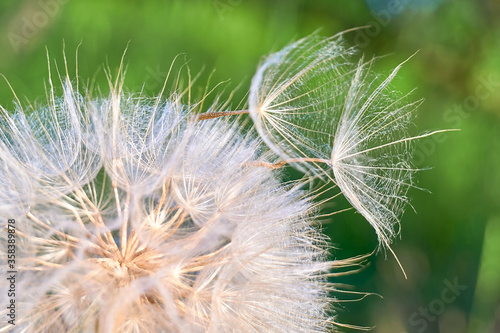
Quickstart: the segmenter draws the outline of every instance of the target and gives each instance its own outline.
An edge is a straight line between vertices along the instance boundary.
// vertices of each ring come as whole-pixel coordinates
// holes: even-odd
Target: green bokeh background
[[[249,83],[261,56],[277,50],[292,40],[308,35],[319,28],[322,35],[328,36],[353,27],[370,26],[347,35],[348,41],[368,57],[387,55],[377,62],[376,70],[386,74],[403,60],[418,52],[405,66],[394,83],[398,89],[407,92],[416,87],[415,98],[426,98],[419,110],[415,128],[422,130],[460,128],[461,132],[451,132],[422,140],[417,145],[415,164],[419,167],[433,167],[418,174],[418,184],[433,193],[416,190],[409,192],[416,212],[408,209],[402,220],[401,238],[393,247],[408,274],[406,281],[393,257],[382,253],[372,256],[363,272],[336,280],[351,285],[352,290],[374,292],[384,297],[370,296],[358,302],[341,304],[338,320],[343,323],[374,327],[373,332],[400,333],[404,332],[483,333],[500,332],[500,6],[497,0],[365,0],[186,0],[182,1],[68,0],[3,0],[0,4],[0,72],[6,76],[18,95],[32,101],[45,95],[44,84],[48,78],[46,49],[62,70],[63,40],[72,76],[74,73],[76,48],[79,44],[79,74],[84,80],[96,76],[96,82],[104,86],[103,64],[116,71],[125,48],[129,45],[125,61],[128,66],[125,86],[130,90],[153,95],[159,91],[172,60],[178,55],[188,60],[192,75],[204,70],[195,87],[204,88],[210,75],[212,83],[230,80],[229,90],[242,83],[234,98],[235,102],[244,99]],[[376,235],[359,214],[347,212],[334,217],[323,226],[338,249],[332,253],[338,258],[369,253],[376,247]],[[12,108],[13,95],[7,84],[0,83],[0,104]],[[456,283],[463,287],[450,302],[447,283]],[[426,308],[429,312],[427,319],[422,313]]]

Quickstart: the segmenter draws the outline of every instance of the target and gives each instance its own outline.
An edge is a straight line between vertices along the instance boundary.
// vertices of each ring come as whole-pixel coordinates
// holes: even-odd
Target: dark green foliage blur
[[[424,139],[416,145],[415,166],[426,169],[418,174],[418,185],[433,193],[414,189],[409,194],[415,212],[409,206],[401,222],[401,238],[392,246],[409,276],[406,281],[392,254],[378,253],[370,257],[368,266],[359,273],[335,279],[349,290],[372,292],[384,297],[370,296],[358,302],[340,303],[338,322],[373,327],[373,332],[400,333],[404,332],[483,333],[500,332],[500,4],[495,0],[211,0],[106,0],[5,0],[0,2],[0,73],[6,77],[21,100],[43,102],[48,74],[46,51],[50,54],[53,80],[57,80],[57,69],[64,75],[63,46],[67,57],[70,75],[75,76],[76,52],[78,47],[78,72],[81,82],[93,81],[106,92],[107,84],[103,69],[108,68],[115,74],[127,44],[125,88],[151,95],[159,93],[173,59],[179,54],[179,65],[188,60],[192,79],[202,71],[192,90],[193,98],[201,96],[205,88],[230,79],[225,85],[225,96],[242,82],[233,99],[234,106],[244,99],[252,76],[261,56],[280,49],[289,42],[320,29],[320,34],[329,36],[350,28],[369,26],[346,35],[348,43],[357,45],[367,59],[382,55],[374,69],[384,74],[414,54],[393,83],[395,88],[406,93],[415,88],[414,99],[425,98],[415,122],[415,132],[440,129],[461,129]],[[336,215],[323,224],[337,249],[331,253],[339,259],[372,252],[377,244],[375,233],[361,216],[351,211]],[[3,79],[0,83],[0,104],[12,109],[14,95]],[[356,299],[362,295],[338,293],[340,299]],[[346,203],[328,206],[334,210]]]

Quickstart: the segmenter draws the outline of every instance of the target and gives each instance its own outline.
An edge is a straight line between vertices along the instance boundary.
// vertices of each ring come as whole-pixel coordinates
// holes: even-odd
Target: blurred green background
[[[418,143],[414,162],[419,167],[433,167],[418,174],[418,184],[433,193],[413,190],[409,193],[416,212],[408,209],[402,220],[401,238],[393,247],[408,274],[406,281],[393,257],[382,253],[371,257],[368,265],[362,272],[336,280],[354,290],[378,293],[384,297],[370,296],[361,301],[340,303],[338,320],[343,323],[372,327],[374,332],[401,333],[405,332],[482,333],[500,332],[500,2],[493,0],[233,0],[136,1],[114,0],[3,0],[0,4],[0,72],[6,76],[18,95],[32,101],[45,95],[44,84],[48,78],[46,52],[62,67],[62,51],[64,42],[70,68],[74,68],[76,49],[79,44],[79,76],[89,80],[97,74],[96,81],[104,86],[103,64],[115,70],[125,49],[130,41],[125,61],[128,66],[125,87],[153,95],[159,92],[172,60],[178,54],[187,59],[193,75],[204,69],[196,86],[203,90],[210,75],[212,83],[231,79],[230,90],[243,82],[233,101],[244,100],[249,83],[261,56],[280,49],[290,41],[307,35],[320,28],[322,35],[328,36],[353,27],[370,26],[347,35],[347,39],[369,58],[375,55],[389,55],[378,61],[376,70],[386,73],[413,54],[419,51],[404,67],[394,82],[398,89],[407,92],[416,87],[415,98],[425,98],[425,103],[420,107],[416,124],[417,130],[455,128],[462,130],[426,138]],[[366,221],[358,214],[347,212],[335,216],[323,226],[336,246],[335,257],[340,258],[368,253],[376,247],[376,236]],[[6,83],[0,83],[0,104],[11,108],[13,95]]]

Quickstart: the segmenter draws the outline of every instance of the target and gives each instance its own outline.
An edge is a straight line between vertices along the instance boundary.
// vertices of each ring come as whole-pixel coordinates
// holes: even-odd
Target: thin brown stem
[[[42,221],[35,216],[30,212],[29,211],[26,215],[27,217],[39,225],[47,230],[53,231],[56,234],[64,239],[71,241],[75,243],[79,243],[80,241],[79,239],[61,231],[55,229],[50,226],[46,223]]]
[[[278,169],[283,167],[287,164],[294,163],[307,162],[320,163],[331,164],[331,161],[329,160],[317,158],[294,158],[292,159],[291,159],[275,163],[272,163],[260,161],[255,161],[247,162],[243,165],[245,166],[249,166],[264,167],[272,169]]]
[[[226,116],[239,115],[244,114],[248,114],[250,110],[237,110],[235,111],[212,112],[208,112],[204,113],[198,115],[196,119],[197,121],[204,120],[212,119],[221,117]]]

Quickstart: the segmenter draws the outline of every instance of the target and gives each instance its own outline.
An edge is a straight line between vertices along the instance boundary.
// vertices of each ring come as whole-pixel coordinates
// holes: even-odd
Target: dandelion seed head
[[[395,95],[389,87],[401,64],[385,79],[371,73],[372,61],[354,61],[357,51],[344,45],[341,34],[327,39],[312,34],[267,57],[258,68],[248,93],[248,107],[259,136],[244,131],[238,121],[224,116],[245,114],[247,110],[228,110],[230,103],[217,96],[204,115],[195,114],[205,101],[191,101],[191,83],[184,91],[176,83],[169,94],[164,87],[157,98],[124,92],[122,64],[114,81],[108,71],[109,93],[84,90],[67,75],[59,78],[61,85],[59,94],[49,78],[46,103],[24,106],[18,100],[13,113],[0,106],[0,227],[5,228],[5,220],[15,218],[18,280],[16,332],[331,332],[339,325],[334,322],[332,270],[359,267],[365,257],[330,261],[328,240],[315,224],[318,204],[314,202],[317,190],[305,190],[308,179],[283,183],[279,168],[288,162],[313,176],[333,181],[355,209],[371,223],[383,245],[389,247],[407,199],[406,192],[412,185],[411,142],[430,133],[412,137],[407,133],[413,111],[421,101],[409,103],[406,96]],[[7,233],[0,233],[0,245],[6,247]],[[9,281],[0,281],[0,292],[5,293]],[[3,322],[0,333],[15,330]],[[1,261],[6,262],[6,253],[0,253]]]
[[[314,214],[311,202],[300,186],[283,186],[276,171],[246,165],[252,161],[263,159],[260,140],[240,134],[236,121],[193,122],[187,107],[179,102],[175,94],[161,101],[112,91],[107,97],[85,98],[63,82],[63,98],[54,103],[27,111],[19,107],[13,115],[5,111],[1,114],[8,124],[1,129],[2,174],[10,176],[0,184],[22,202],[25,189],[18,176],[24,177],[43,197],[32,198],[17,210],[19,287],[17,332],[222,332],[245,331],[268,332],[327,332],[333,327],[330,312],[329,284],[325,275],[333,265],[326,260],[327,248],[326,238],[312,225]],[[2,211],[2,218],[12,218],[7,211]],[[0,286],[3,291],[8,283],[2,280]],[[3,325],[0,330],[9,331],[10,327]],[[6,244],[4,232],[1,244]]]

